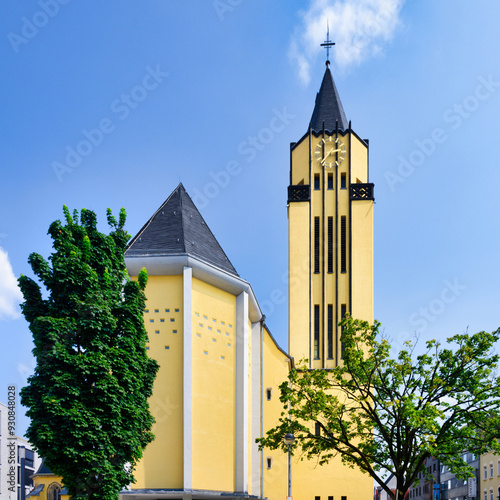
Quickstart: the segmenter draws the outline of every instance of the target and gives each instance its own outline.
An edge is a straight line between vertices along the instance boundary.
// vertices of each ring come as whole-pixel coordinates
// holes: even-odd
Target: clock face
[[[315,151],[315,155],[320,164],[326,167],[330,167],[339,166],[344,159],[346,152],[345,146],[341,139],[332,136],[323,138],[318,144]]]

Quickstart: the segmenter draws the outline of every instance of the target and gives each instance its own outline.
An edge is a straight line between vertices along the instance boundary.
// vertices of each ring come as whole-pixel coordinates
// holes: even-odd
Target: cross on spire
[[[330,63],[329,58],[329,51],[331,46],[335,45],[335,42],[330,41],[329,36],[329,25],[327,21],[327,39],[324,43],[320,44],[320,46],[325,47],[327,52],[327,57],[326,64],[328,67]]]

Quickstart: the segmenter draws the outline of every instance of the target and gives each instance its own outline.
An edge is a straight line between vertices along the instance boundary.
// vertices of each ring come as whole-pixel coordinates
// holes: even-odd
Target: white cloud
[[[17,319],[20,315],[19,303],[24,299],[17,283],[17,279],[14,274],[6,251],[0,246],[0,320],[11,319]]]
[[[344,71],[381,52],[385,43],[391,40],[397,27],[401,23],[399,15],[405,0],[312,0],[309,9],[301,14],[302,22],[296,29],[290,45],[289,55],[298,68],[300,79],[306,84],[310,83],[310,65],[324,49],[319,45],[326,40],[326,27],[328,22],[330,30],[330,39],[337,44],[330,50],[330,60],[340,71]]]

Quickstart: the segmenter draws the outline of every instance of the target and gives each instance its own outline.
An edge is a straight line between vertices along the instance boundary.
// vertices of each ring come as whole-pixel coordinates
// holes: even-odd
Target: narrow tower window
[[[347,238],[346,229],[346,216],[341,216],[341,271],[342,273],[346,273],[346,267],[347,269],[346,262],[347,264],[346,243]]]
[[[341,173],[341,189],[347,189],[346,173]]]
[[[315,304],[314,309],[314,359],[319,359],[320,355],[319,352],[320,352],[319,348],[320,336],[320,306]]]
[[[328,319],[327,323],[328,333],[328,357],[329,359],[333,359],[333,305],[329,304],[328,307]]]
[[[346,304],[342,304],[341,307],[341,319],[342,321],[345,317],[347,312]],[[343,359],[344,357],[345,345],[343,341],[341,341],[341,358]],[[342,325],[341,330],[341,337],[344,331],[344,327]]]
[[[314,273],[320,273],[320,221],[319,217],[315,217],[314,222]]]
[[[320,190],[320,175],[318,174],[314,174],[314,190]]]
[[[328,273],[333,273],[333,217],[328,217],[328,247],[327,266]]]
[[[333,173],[328,173],[327,184],[327,189],[329,190],[333,190]]]

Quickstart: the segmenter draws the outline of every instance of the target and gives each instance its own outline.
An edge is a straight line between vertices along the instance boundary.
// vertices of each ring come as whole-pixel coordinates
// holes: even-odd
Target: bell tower
[[[289,353],[297,360],[308,358],[310,368],[333,368],[342,361],[341,331],[337,325],[347,312],[356,318],[373,322],[373,220],[374,186],[369,180],[369,142],[356,134],[347,119],[327,59],[325,73],[316,100],[308,130],[298,142],[291,144],[290,183],[288,190],[289,251]],[[328,49],[333,43],[328,41],[324,44]]]

